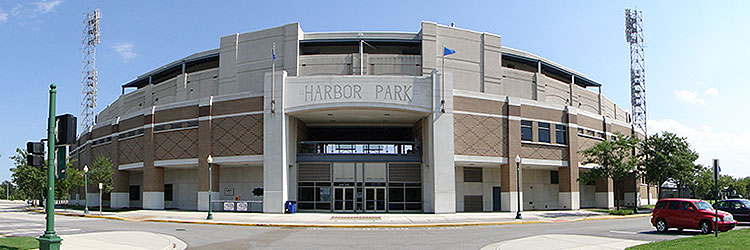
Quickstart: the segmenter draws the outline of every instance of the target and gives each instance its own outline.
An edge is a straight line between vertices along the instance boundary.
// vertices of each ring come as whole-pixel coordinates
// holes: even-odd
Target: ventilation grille
[[[299,164],[298,177],[300,182],[323,181],[330,181],[331,177],[330,164]]]
[[[417,164],[389,164],[389,182],[421,182],[421,165]]]

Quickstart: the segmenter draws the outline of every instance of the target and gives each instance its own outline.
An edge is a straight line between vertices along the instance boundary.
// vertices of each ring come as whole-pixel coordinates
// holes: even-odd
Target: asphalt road
[[[319,228],[289,228],[230,226],[150,222],[134,222],[103,219],[56,216],[56,229],[59,235],[107,231],[144,231],[172,235],[186,242],[190,249],[345,249],[475,249],[497,242],[543,234],[574,234],[649,241],[656,241],[696,235],[698,231],[688,230],[678,233],[674,230],[666,234],[659,234],[650,226],[648,217],[622,219],[513,225],[428,228],[383,228],[361,229]],[[44,215],[22,211],[4,206],[0,202],[0,233],[21,236],[38,236],[44,229]],[[746,224],[740,227],[750,227]]]

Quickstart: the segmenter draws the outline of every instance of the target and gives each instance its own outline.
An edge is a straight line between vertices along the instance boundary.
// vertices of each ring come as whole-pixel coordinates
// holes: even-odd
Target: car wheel
[[[666,221],[664,219],[660,219],[656,221],[656,227],[655,225],[657,232],[658,232],[662,233],[667,231],[668,228],[667,227]]]
[[[701,221],[700,226],[701,233],[706,234],[710,234],[712,231],[711,224],[707,221]]]

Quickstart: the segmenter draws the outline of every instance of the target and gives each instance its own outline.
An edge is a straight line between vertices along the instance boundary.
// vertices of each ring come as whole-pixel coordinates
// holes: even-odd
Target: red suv
[[[652,225],[655,226],[658,232],[665,232],[670,228],[676,228],[679,230],[686,229],[700,229],[703,234],[711,233],[715,225],[711,221],[718,222],[718,229],[721,231],[727,231],[733,229],[737,223],[733,218],[732,214],[722,211],[718,211],[718,219],[716,219],[716,212],[708,202],[701,200],[672,198],[658,201],[653,211],[651,221]]]

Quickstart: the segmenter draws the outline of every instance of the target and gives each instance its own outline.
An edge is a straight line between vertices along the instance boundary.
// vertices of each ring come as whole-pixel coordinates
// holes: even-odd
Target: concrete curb
[[[278,227],[301,228],[421,228],[444,227],[488,226],[501,225],[532,224],[585,221],[634,218],[651,216],[651,214],[642,214],[615,216],[604,216],[581,218],[566,220],[553,220],[547,221],[543,220],[525,221],[480,222],[460,223],[445,223],[423,224],[343,224],[339,225],[335,224],[288,224],[266,223],[252,223],[232,222],[210,221],[177,220],[163,219],[130,219],[113,216],[88,215],[59,212],[54,213],[58,215],[108,219],[138,222],[154,222],[175,223],[194,224],[217,225],[242,226],[255,227]],[[45,213],[41,210],[27,208],[28,211],[32,211],[40,213]]]

